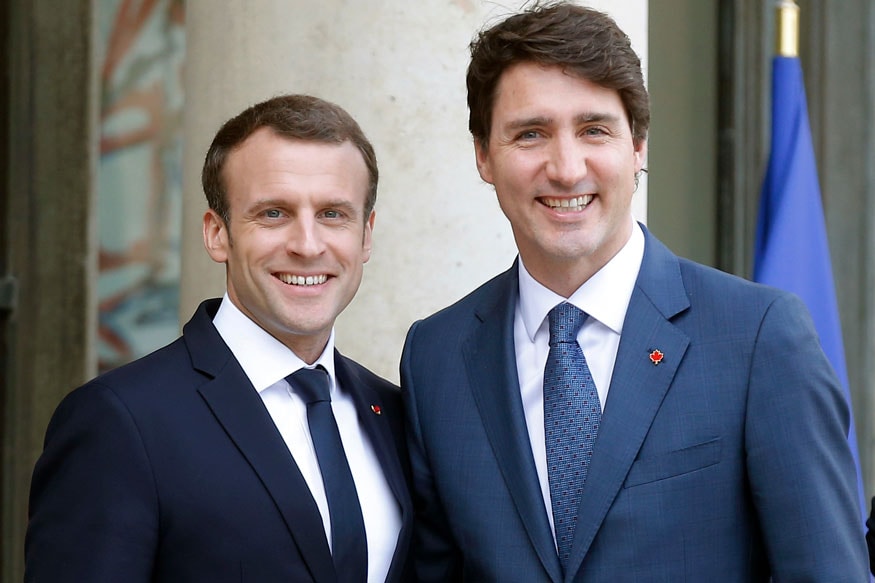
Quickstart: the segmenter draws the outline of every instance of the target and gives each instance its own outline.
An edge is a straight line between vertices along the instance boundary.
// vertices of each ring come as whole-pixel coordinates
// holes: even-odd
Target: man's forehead
[[[505,70],[497,83],[492,104],[492,114],[493,120],[498,110],[513,109],[510,113],[515,118],[506,122],[515,125],[525,125],[530,122],[545,122],[560,109],[567,111],[575,105],[564,99],[569,96],[576,101],[580,109],[572,112],[577,122],[598,121],[608,122],[627,117],[622,98],[618,91],[595,82],[581,75],[568,74],[564,68],[556,66],[551,67],[526,62]],[[555,73],[567,75],[572,84],[562,83],[554,86],[552,77]],[[562,91],[562,97],[558,99],[556,91]]]

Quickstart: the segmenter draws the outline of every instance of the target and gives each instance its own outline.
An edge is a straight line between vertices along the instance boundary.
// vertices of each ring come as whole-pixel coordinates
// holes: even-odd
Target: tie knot
[[[326,401],[330,402],[329,383],[329,378],[326,370],[321,365],[314,368],[302,368],[285,378],[297,393],[308,405],[315,402]]]
[[[550,334],[549,344],[576,342],[578,333],[586,318],[587,314],[575,306],[566,302],[564,302],[552,308],[548,315]]]

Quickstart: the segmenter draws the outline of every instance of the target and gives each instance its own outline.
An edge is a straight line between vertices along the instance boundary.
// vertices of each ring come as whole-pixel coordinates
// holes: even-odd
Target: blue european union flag
[[[801,65],[797,57],[774,57],[772,85],[772,141],[770,158],[761,197],[756,236],[754,263],[754,280],[795,293],[802,298],[811,314],[823,348],[843,387],[849,406],[851,402],[838,309],[831,266],[826,228],[808,117]],[[865,523],[866,512],[853,414],[848,438],[857,468],[858,490],[862,515]]]

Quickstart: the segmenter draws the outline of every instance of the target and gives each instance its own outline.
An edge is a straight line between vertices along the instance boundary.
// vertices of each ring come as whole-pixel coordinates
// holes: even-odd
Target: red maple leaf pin
[[[651,361],[654,365],[658,365],[664,359],[664,355],[659,349],[655,349],[650,353],[649,357]]]
[[[381,415],[382,411],[380,406],[378,405],[372,404],[371,407],[372,412],[376,414],[377,415]]]

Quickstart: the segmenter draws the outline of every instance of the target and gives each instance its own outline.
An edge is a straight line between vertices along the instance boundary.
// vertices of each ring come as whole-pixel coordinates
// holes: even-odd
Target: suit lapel
[[[325,537],[312,535],[324,531],[321,516],[305,481],[256,391],[210,322],[219,304],[205,302],[183,332],[195,368],[214,378],[202,386],[199,391],[217,420],[259,477],[281,514],[315,580],[322,582],[336,581],[331,555]]]
[[[384,474],[401,510],[402,530],[399,534],[398,545],[390,567],[388,580],[392,580],[396,571],[403,569],[407,551],[406,546],[401,543],[410,539],[406,531],[412,524],[412,503],[398,452],[397,440],[404,439],[404,435],[394,435],[389,420],[383,411],[387,410],[378,392],[350,366],[346,358],[335,351],[335,373],[342,387],[352,395],[361,425],[370,439]],[[377,407],[378,415],[372,407]]]
[[[545,569],[554,581],[562,581],[561,569],[547,516],[528,437],[528,432],[521,400],[513,338],[513,323],[518,291],[517,264],[504,275],[494,302],[486,305],[476,314],[479,321],[463,350],[470,386],[487,435],[506,484],[531,541]]]
[[[670,322],[671,318],[690,306],[683,283],[677,258],[645,230],[646,244],[644,258],[626,316],[607,401],[580,506],[572,554],[568,566],[568,581],[577,572],[622,485],[660,407],[689,344],[689,338]],[[651,361],[650,354],[658,349],[664,356],[657,366]]]

